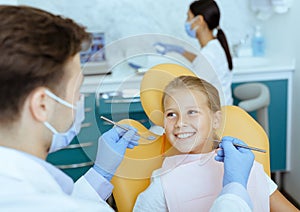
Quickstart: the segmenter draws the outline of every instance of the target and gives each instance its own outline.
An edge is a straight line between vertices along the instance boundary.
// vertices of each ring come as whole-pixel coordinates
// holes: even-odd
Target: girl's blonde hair
[[[163,96],[162,101],[162,105],[164,109],[164,102],[165,98],[172,90],[177,89],[187,89],[199,91],[203,93],[207,98],[207,103],[212,112],[216,112],[221,110],[221,107],[219,94],[217,89],[212,85],[206,81],[198,77],[192,76],[179,76],[173,80],[165,87]]]

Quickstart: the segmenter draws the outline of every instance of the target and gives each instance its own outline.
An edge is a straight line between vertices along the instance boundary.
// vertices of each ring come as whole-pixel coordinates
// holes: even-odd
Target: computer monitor
[[[92,42],[91,46],[88,50],[80,52],[80,59],[82,64],[89,62],[102,62],[106,60],[105,55],[104,47],[105,43],[105,39],[104,34],[103,32],[92,32],[90,33],[92,36]]]
[[[84,75],[95,75],[104,74],[108,74],[112,73],[108,70],[104,45],[105,47],[105,37],[103,32],[90,32],[92,36],[92,42],[90,48],[86,51],[84,51],[80,52],[80,59],[83,72]]]

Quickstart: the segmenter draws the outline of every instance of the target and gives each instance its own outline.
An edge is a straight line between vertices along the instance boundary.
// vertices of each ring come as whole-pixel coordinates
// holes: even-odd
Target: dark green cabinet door
[[[269,133],[270,151],[270,155],[271,171],[284,171],[286,168],[286,155],[287,133],[286,129],[287,123],[287,106],[288,84],[288,80],[274,80],[270,81],[260,81],[269,87],[270,93],[270,104],[268,110],[269,114]],[[232,90],[238,85],[243,83],[234,83],[232,86]],[[249,114],[256,119],[255,111]],[[234,104],[236,105],[240,102],[236,99],[234,99]]]

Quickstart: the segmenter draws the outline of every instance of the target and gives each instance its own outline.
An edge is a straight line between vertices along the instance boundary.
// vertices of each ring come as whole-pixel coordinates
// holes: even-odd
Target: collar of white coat
[[[4,175],[5,176],[17,179],[17,180],[24,181],[32,182],[32,186],[33,185],[42,189],[45,190],[45,189],[56,190],[58,189],[69,195],[72,193],[74,184],[72,179],[57,168],[49,163],[41,159],[29,154],[13,149],[4,147],[0,147],[0,177]]]

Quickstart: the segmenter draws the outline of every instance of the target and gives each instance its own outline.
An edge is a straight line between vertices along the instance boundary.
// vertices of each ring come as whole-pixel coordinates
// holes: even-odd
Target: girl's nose
[[[181,127],[186,125],[186,118],[185,117],[180,115],[180,117],[179,115],[175,125],[177,127]]]

